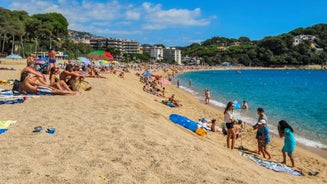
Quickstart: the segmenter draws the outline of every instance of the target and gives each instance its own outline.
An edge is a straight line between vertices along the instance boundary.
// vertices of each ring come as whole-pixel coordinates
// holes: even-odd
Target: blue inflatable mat
[[[182,126],[194,132],[195,132],[198,127],[197,123],[196,122],[185,117],[177,114],[171,114],[169,117],[169,119],[173,122]]]

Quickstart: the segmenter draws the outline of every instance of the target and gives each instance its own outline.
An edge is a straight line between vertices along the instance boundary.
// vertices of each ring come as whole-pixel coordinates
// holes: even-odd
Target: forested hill
[[[322,65],[327,63],[327,24],[318,24],[311,27],[303,28],[298,28],[287,33],[276,36],[268,36],[261,40],[252,41],[246,37],[241,37],[237,39],[233,39],[222,37],[214,37],[204,41],[201,44],[195,43],[187,47],[181,48],[183,56],[187,56],[198,59],[208,64],[213,65],[220,64],[224,62],[228,62],[234,64],[241,64],[247,66],[267,66],[294,65],[300,65],[317,64]]]

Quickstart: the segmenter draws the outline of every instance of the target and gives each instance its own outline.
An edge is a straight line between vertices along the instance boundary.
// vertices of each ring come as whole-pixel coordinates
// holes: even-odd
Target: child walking
[[[286,164],[286,153],[287,153],[291,161],[293,167],[295,166],[293,154],[293,152],[296,146],[296,140],[295,140],[293,128],[284,120],[280,120],[278,124],[278,129],[279,135],[281,138],[284,137],[284,145],[282,149],[283,159],[283,164]]]
[[[270,140],[270,135],[268,127],[266,124],[266,121],[263,119],[258,122],[259,128],[261,132],[261,137],[260,135],[261,143],[261,148],[260,152],[261,152],[264,158],[266,158],[265,154],[266,156],[267,154],[269,161],[271,158],[271,156],[267,149],[267,145],[269,144]]]

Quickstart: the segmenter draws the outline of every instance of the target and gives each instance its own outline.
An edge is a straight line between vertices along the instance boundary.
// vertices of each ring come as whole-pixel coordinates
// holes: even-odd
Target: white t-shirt
[[[231,123],[232,122],[233,114],[233,110],[232,112],[228,111],[224,114],[224,121],[227,123]]]

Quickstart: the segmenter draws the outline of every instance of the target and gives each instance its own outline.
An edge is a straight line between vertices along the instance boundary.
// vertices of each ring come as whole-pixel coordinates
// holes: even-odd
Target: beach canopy
[[[18,55],[14,54],[11,54],[9,55],[5,58],[14,59],[22,59],[22,57]]]
[[[114,60],[114,57],[107,51],[101,50],[97,50],[95,51],[94,51],[88,54],[89,57],[92,58],[97,59],[110,60]]]

